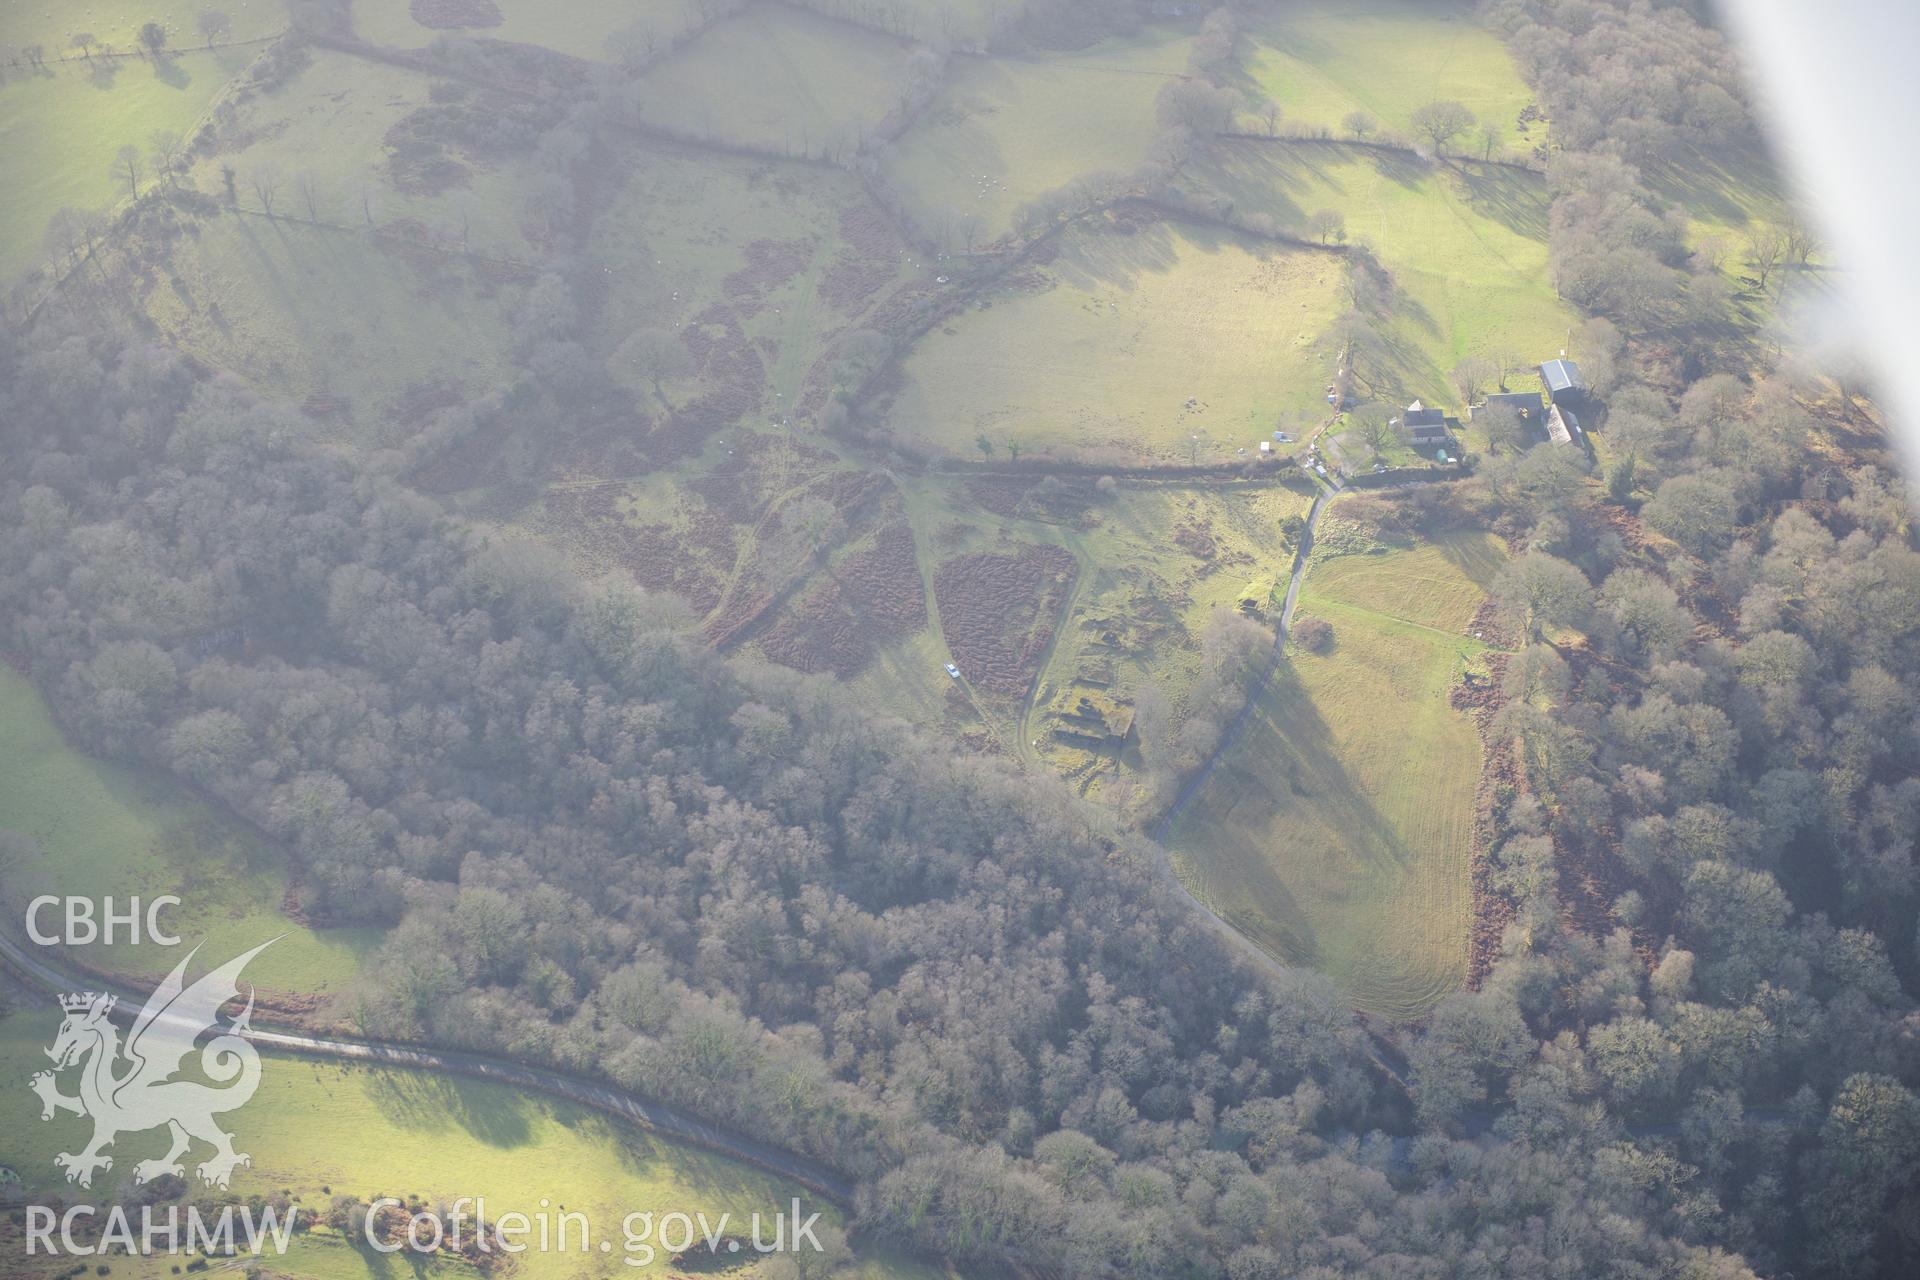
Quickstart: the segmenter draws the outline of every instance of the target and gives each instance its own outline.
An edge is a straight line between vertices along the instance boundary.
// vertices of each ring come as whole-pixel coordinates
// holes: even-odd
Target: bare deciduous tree
[[[1806,267],[1811,257],[1821,249],[1821,243],[1816,232],[1797,216],[1789,220],[1784,229],[1787,253],[1798,266]]]
[[[1745,241],[1746,261],[1754,270],[1757,282],[1763,291],[1767,289],[1770,278],[1788,256],[1788,234],[1777,225],[1763,223],[1755,226],[1749,233]]]
[[[210,7],[200,11],[197,18],[197,26],[205,41],[205,46],[210,49],[216,40],[226,37],[231,31],[231,20],[224,11]]]
[[[1470,356],[1455,364],[1451,375],[1454,388],[1460,396],[1463,405],[1471,405],[1479,401],[1484,393],[1499,375],[1497,367],[1490,359],[1480,356]]]
[[[1376,131],[1377,123],[1371,115],[1364,111],[1357,110],[1347,114],[1342,120],[1341,127],[1356,141],[1364,139]]]
[[[321,193],[319,178],[314,171],[307,169],[299,172],[295,177],[295,187],[307,212],[309,220],[316,223],[320,221],[319,208]]]
[[[1474,127],[1476,119],[1472,111],[1459,102],[1448,100],[1435,100],[1415,109],[1410,121],[1417,133],[1428,140],[1437,156],[1443,154],[1449,143]]]
[[[274,215],[274,201],[284,180],[282,169],[273,161],[261,161],[248,171],[248,182],[260,204],[262,211],[271,219]]]
[[[140,155],[137,148],[129,144],[119,148],[111,172],[117,179],[123,180],[128,184],[130,197],[137,197],[140,174]]]
[[[1502,139],[1502,133],[1498,125],[1491,121],[1482,121],[1475,135],[1483,151],[1483,161],[1490,161],[1492,152],[1500,146]]]
[[[185,160],[184,141],[178,132],[169,130],[157,130],[150,137],[150,163],[154,172],[171,186],[175,183],[179,171]]]

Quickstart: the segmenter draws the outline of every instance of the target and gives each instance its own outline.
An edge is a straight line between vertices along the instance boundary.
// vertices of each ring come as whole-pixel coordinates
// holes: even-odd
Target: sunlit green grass
[[[1059,255],[1044,268],[1044,281],[967,312],[924,339],[902,366],[902,387],[886,422],[899,438],[923,449],[974,458],[978,436],[1031,451],[1099,451],[1122,460],[1184,462],[1203,444],[1230,443],[1249,449],[1318,403],[1332,365],[1320,341],[1334,315],[1344,266],[1336,256],[1263,244],[1231,232],[1165,221],[1133,230],[1074,230],[1062,238]]]
[[[498,1085],[451,1076],[346,1065],[272,1054],[265,1057],[259,1088],[249,1103],[219,1118],[253,1163],[236,1171],[231,1190],[240,1196],[290,1190],[304,1207],[325,1210],[332,1195],[422,1197],[430,1204],[463,1196],[484,1197],[489,1218],[511,1211],[585,1214],[596,1239],[611,1239],[613,1254],[530,1250],[520,1255],[513,1274],[536,1280],[619,1274],[666,1275],[673,1269],[664,1254],[645,1267],[626,1267],[620,1224],[632,1212],[733,1215],[727,1230],[748,1234],[751,1214],[763,1214],[764,1239],[772,1236],[771,1214],[789,1209],[794,1198],[831,1225],[840,1215],[813,1193],[745,1164],[656,1137],[587,1108]],[[70,1192],[52,1161],[55,1152],[78,1150],[90,1131],[87,1120],[65,1114],[42,1123],[36,1095],[22,1085],[0,1091],[0,1162],[19,1173],[31,1194]],[[414,1274],[404,1258],[355,1249],[332,1232],[322,1232],[262,1261],[273,1273],[319,1280],[385,1280]],[[0,1073],[17,1082],[47,1065],[41,1049],[52,1042],[60,1017],[50,998],[0,1020]],[[98,1177],[111,1184],[130,1177],[134,1162],[163,1154],[166,1135],[156,1131],[121,1136],[110,1150],[115,1167]],[[933,1276],[945,1272],[889,1256],[882,1250],[860,1270],[863,1276]],[[186,1259],[113,1259],[115,1276],[162,1277]],[[434,1274],[469,1275],[466,1267],[448,1264],[430,1268]],[[197,1146],[188,1156],[189,1173],[206,1149]],[[51,1275],[68,1261],[23,1274]]]
[[[1119,458],[1185,462],[1200,448],[1226,443],[1249,449],[1320,403],[1332,363],[1321,341],[1336,312],[1344,264],[1337,256],[1273,245],[1216,228],[1162,221],[1131,231],[1076,229],[1061,237],[1059,253],[1027,287],[963,314],[925,339],[903,362],[903,388],[892,404],[887,424],[897,437],[921,449],[973,457],[981,434],[1002,448],[1092,451]]]
[[[1287,6],[1250,22],[1252,49],[1246,58],[1245,89],[1281,104],[1285,119],[1302,126],[1324,126],[1337,132],[1346,114],[1362,109],[1387,129],[1406,134],[1415,109],[1438,98],[1458,101],[1514,139],[1518,113],[1533,97],[1498,34],[1475,22],[1471,5],[1397,0],[1359,0],[1338,3],[1316,2]]]
[[[19,77],[0,85],[0,280],[8,281],[48,259],[45,236],[50,219],[61,207],[103,211],[128,197],[126,179],[111,171],[121,146],[136,147],[143,172],[154,132],[189,133],[230,77],[238,73],[258,50],[240,48],[188,53],[166,59],[159,68],[143,58],[52,66],[44,74]]]
[[[1368,363],[1369,371],[1385,369],[1377,394],[1403,404],[1416,396],[1445,405],[1456,402],[1448,372],[1465,357],[1515,355],[1534,362],[1557,352],[1579,315],[1553,291],[1547,257],[1547,195],[1543,178],[1517,169],[1452,162],[1432,166],[1402,155],[1355,147],[1229,140],[1195,163],[1185,180],[1198,190],[1226,193],[1241,213],[1266,213],[1283,226],[1303,227],[1314,212],[1329,208],[1344,215],[1348,239],[1369,245],[1390,275],[1397,294],[1379,328],[1389,338],[1384,357]]]
[[[101,970],[145,976],[164,975],[192,945],[205,941],[205,955],[222,961],[272,937],[281,938],[249,967],[249,975],[265,988],[294,993],[338,993],[354,978],[361,960],[378,941],[377,929],[311,929],[288,918],[283,906],[289,870],[284,853],[162,775],[105,762],[76,751],[65,742],[37,689],[9,668],[0,665],[0,730],[7,746],[0,753],[0,829],[27,838],[32,850],[0,870],[9,933],[21,937],[26,903],[40,894],[79,895],[99,901],[111,895],[123,911],[133,896],[178,895],[182,905],[162,912],[159,922],[182,939],[182,948],[97,944],[76,949],[79,960]],[[38,921],[43,931],[58,931],[58,911],[49,909]]]
[[[1248,729],[1167,836],[1180,875],[1196,894],[1275,956],[1326,971],[1360,1009],[1390,1017],[1416,1017],[1465,981],[1471,906],[1471,830],[1481,751],[1473,725],[1449,704],[1449,689],[1483,648],[1463,631],[1503,559],[1497,543],[1482,533],[1455,533],[1429,545],[1377,555],[1316,560],[1309,573],[1299,610],[1333,625],[1334,645],[1324,656],[1290,648],[1288,660],[1259,701]]]
[[[255,40],[275,34],[287,26],[287,12],[281,0],[119,0],[0,0],[0,45],[17,48],[41,43],[49,60],[60,57],[85,59],[71,38],[82,31],[94,36],[96,51],[107,48],[124,53],[139,47],[138,32],[146,22],[158,22],[167,34],[167,48],[177,51],[200,50],[207,42],[198,22],[202,12],[215,9],[227,18],[229,31],[219,39],[221,45]]]

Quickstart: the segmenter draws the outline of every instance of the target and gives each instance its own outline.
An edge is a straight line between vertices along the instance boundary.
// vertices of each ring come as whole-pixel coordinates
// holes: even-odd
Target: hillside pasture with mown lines
[[[1505,556],[1487,534],[1456,531],[1427,543],[1349,554],[1315,552],[1297,614],[1327,621],[1335,637],[1327,653],[1313,653],[1296,644],[1260,699],[1246,732],[1165,837],[1182,879],[1214,910],[1284,962],[1309,964],[1331,975],[1358,1008],[1387,1018],[1415,1018],[1465,983],[1472,898],[1469,865],[1481,746],[1472,723],[1449,705],[1448,691],[1486,648],[1466,628]]]

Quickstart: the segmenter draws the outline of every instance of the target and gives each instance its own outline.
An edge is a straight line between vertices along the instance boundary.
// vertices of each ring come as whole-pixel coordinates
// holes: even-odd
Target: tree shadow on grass
[[[177,90],[185,90],[192,82],[192,76],[185,68],[181,58],[165,55],[161,55],[154,58],[154,75],[156,79]]]
[[[230,213],[236,220],[240,235],[252,252],[253,274],[269,286],[279,310],[289,318],[306,344],[312,346],[313,336],[305,314],[299,303],[299,292],[291,287],[283,274],[274,250],[270,248],[258,225],[260,220],[249,214]],[[266,220],[268,230],[278,245],[278,253],[290,259],[299,251],[276,218]]]
[[[1528,172],[1498,165],[1474,165],[1467,163],[1455,167],[1464,202],[1475,214],[1500,224],[1526,238],[1545,242],[1549,229],[1549,204],[1543,178]]]
[[[1707,151],[1696,149],[1663,165],[1649,166],[1647,183],[1655,193],[1686,208],[1697,217],[1740,228],[1751,220],[1747,205],[1738,198],[1739,192],[1761,201],[1778,201],[1784,197],[1770,163],[1751,145],[1736,145]]]
[[[1166,273],[1177,264],[1179,255],[1170,223],[1157,221],[1127,234],[1116,232],[1071,232],[1062,252],[1047,268],[1061,284],[1087,293],[1102,286],[1131,291],[1145,275]]]
[[[485,1144],[502,1148],[520,1147],[531,1141],[533,1131],[528,1109],[533,1105],[503,1088],[457,1077],[411,1071],[379,1070],[369,1076],[365,1090],[378,1106],[381,1114],[406,1127],[432,1131],[450,1121]]]
[[[1448,563],[1459,569],[1475,586],[1490,594],[1508,559],[1489,538],[1460,533],[1453,536],[1441,536],[1433,541]]]
[[[1341,760],[1330,727],[1290,662],[1282,662],[1253,708],[1244,734],[1226,751],[1221,768],[1200,791],[1165,842],[1205,868],[1208,885],[1236,887],[1218,895],[1220,914],[1288,963],[1319,964],[1326,958],[1314,920],[1320,912],[1345,910],[1351,887],[1376,874],[1396,875],[1413,861],[1411,853]],[[1317,876],[1287,839],[1290,825],[1315,840],[1315,826],[1338,840]],[[1303,898],[1318,903],[1319,913],[1303,904]]]

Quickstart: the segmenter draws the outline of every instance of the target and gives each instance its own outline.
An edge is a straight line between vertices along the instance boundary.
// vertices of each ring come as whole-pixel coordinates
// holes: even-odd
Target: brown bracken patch
[[[1037,673],[1038,660],[1050,643],[1060,610],[1078,569],[1072,556],[1061,547],[1028,545],[1012,555],[981,553],[959,556],[940,565],[935,574],[935,591],[945,640],[965,678],[981,691],[1017,698],[1023,696]]]

